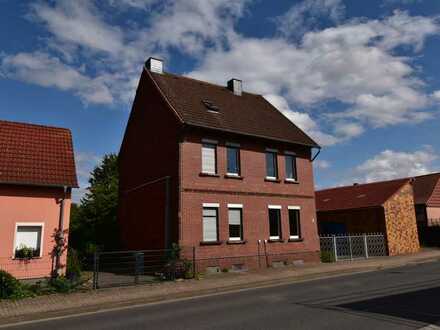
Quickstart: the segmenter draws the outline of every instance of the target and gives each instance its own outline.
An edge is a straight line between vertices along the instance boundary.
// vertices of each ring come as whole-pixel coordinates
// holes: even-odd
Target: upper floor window
[[[296,206],[290,206],[288,207],[289,221],[290,239],[297,239],[301,238],[300,214],[300,208]]]
[[[266,152],[266,177],[270,179],[277,179],[278,177],[277,158],[277,153],[275,150],[267,149]]]
[[[217,172],[217,166],[216,147],[217,147],[215,142],[207,141],[203,141],[202,148],[202,173],[211,174],[216,174]]]
[[[240,150],[238,145],[234,145],[230,144],[232,145],[227,145],[227,173],[228,175],[232,175],[239,176],[240,174]]]
[[[297,181],[297,174],[296,161],[296,157],[294,154],[290,154],[290,153],[285,155],[285,164],[286,176],[286,180],[295,181]]]

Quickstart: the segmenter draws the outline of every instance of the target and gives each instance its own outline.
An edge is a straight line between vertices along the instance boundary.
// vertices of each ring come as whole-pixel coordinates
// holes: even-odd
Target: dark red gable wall
[[[176,243],[178,239],[177,221],[178,205],[178,165],[179,161],[178,142],[180,127],[179,120],[168,105],[155,85],[149,73],[144,70],[142,74],[120,152],[119,157],[120,186],[119,203],[119,219],[123,248],[134,249],[155,249],[164,247],[165,190],[165,182],[163,181],[135,190],[130,190],[148,182],[166,176],[171,176],[171,240]]]

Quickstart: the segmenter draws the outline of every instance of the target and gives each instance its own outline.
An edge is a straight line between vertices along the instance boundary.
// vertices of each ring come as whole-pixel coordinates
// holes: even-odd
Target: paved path
[[[379,271],[258,289],[248,289],[243,291],[157,304],[147,305],[60,319],[17,326],[13,329],[31,330],[46,329],[157,329],[165,330],[172,329],[354,329],[440,329],[440,303],[440,262],[426,263]]]

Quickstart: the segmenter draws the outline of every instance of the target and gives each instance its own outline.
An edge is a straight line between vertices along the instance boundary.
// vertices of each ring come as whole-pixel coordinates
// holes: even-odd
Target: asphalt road
[[[440,325],[440,262],[436,262],[409,266],[388,270],[272,287],[248,290],[231,293],[124,309],[16,326],[14,329],[91,329],[158,329],[162,330],[175,329],[354,329],[420,329],[431,325],[428,329],[438,329],[434,325]]]

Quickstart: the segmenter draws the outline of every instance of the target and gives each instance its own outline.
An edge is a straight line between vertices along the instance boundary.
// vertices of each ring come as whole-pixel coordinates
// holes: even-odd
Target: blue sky
[[[440,65],[440,0],[313,0],[291,1],[235,0],[128,0],[28,1],[0,0],[0,119],[69,127],[73,133],[78,170],[82,188],[76,195],[77,199],[87,184],[87,174],[104,153],[118,152],[143,62],[150,56],[163,57],[167,71],[223,84],[231,77],[242,78],[245,90],[262,94],[288,117],[317,140],[324,147],[315,165],[317,188],[420,174],[440,170]]]

